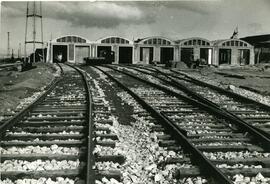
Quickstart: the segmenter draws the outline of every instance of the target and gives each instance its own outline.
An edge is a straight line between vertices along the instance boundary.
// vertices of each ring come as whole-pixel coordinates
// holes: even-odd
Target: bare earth
[[[220,69],[207,67],[197,70],[185,70],[184,72],[199,79],[201,79],[205,81],[209,80],[219,84],[224,87],[225,86],[233,85],[234,86],[245,89],[264,95],[269,96],[270,94],[270,69],[264,70],[260,67],[257,67],[253,66],[255,67],[233,68],[218,68]]]
[[[14,71],[1,71],[0,74],[0,115],[4,114],[10,109],[14,109],[19,104],[21,100],[32,95],[36,92],[42,90],[42,87],[47,86],[55,77],[56,70],[54,66],[50,64],[42,63],[37,63],[33,65],[37,67],[27,71],[22,72]]]

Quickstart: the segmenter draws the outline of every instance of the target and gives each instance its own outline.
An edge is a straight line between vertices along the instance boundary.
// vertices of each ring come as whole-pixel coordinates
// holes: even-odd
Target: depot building
[[[110,36],[101,38],[94,41],[91,41],[83,37],[75,35],[66,35],[54,39],[48,42],[47,53],[47,62],[60,62],[81,63],[85,62],[84,58],[99,58],[109,53],[112,56],[110,61],[114,64],[146,64],[157,63],[166,64],[172,61],[186,62],[199,60],[206,64],[218,66],[223,65],[254,65],[254,47],[245,41],[237,39],[230,39],[210,41],[204,38],[197,37],[175,40],[160,36],[156,36],[141,38],[134,40],[118,36]]]

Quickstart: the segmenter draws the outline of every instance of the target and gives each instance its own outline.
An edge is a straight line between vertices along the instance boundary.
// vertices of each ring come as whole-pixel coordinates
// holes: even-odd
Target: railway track
[[[188,76],[180,73],[176,71],[171,71],[168,73],[162,72],[161,70],[151,69],[147,69],[147,71],[158,76],[170,81],[176,86],[180,87],[181,89],[185,88],[184,90],[189,93],[194,92],[200,96],[200,98],[203,98],[209,101],[211,101],[212,105],[222,109],[236,118],[245,122],[257,128],[258,132],[259,131],[269,138],[270,136],[270,106],[263,104],[248,98],[242,96],[232,92],[195,79]]]
[[[212,106],[221,110],[241,122],[251,126],[266,137],[270,138],[270,106],[265,105],[237,94],[209,84],[200,81],[182,74],[172,71],[164,72],[160,70],[154,68],[138,67],[129,67],[136,70],[136,72],[141,72],[158,78],[164,83],[170,84],[174,87],[183,91],[188,95]]]
[[[148,112],[139,114],[146,119],[151,120],[150,124],[155,132],[157,132],[157,136],[160,141],[160,146],[166,147],[167,150],[174,151],[174,156],[167,159],[163,159],[159,164],[159,170],[173,163],[174,177],[170,182],[195,183],[197,182],[204,183],[266,183],[270,181],[270,169],[268,164],[270,160],[269,145],[269,140],[259,132],[227,115],[213,106],[202,103],[189,97],[182,92],[159,82],[156,78],[147,76],[142,73],[138,77],[128,69],[123,70],[122,66],[117,69],[113,68],[97,67],[101,70],[137,100]],[[201,178],[199,181],[196,180],[197,176]]]
[[[78,69],[67,65],[61,65],[63,72],[61,78],[51,85],[47,91],[40,97],[26,108],[1,125],[0,129],[1,137],[1,183],[45,183],[49,184],[58,183],[95,183],[95,179],[106,177],[109,178],[119,177],[119,173],[113,173],[106,170],[100,170],[94,167],[95,162],[116,160],[114,156],[108,155],[95,156],[93,150],[97,146],[104,147],[113,145],[113,142],[97,141],[97,137],[111,137],[105,133],[101,135],[96,134],[93,129],[96,123],[109,123],[104,116],[99,119],[100,113],[93,111],[93,103],[97,101],[92,99],[88,78],[85,73]]]
[[[0,64],[0,71],[14,69],[21,70],[22,66],[22,62],[16,62],[18,63],[4,64]]]

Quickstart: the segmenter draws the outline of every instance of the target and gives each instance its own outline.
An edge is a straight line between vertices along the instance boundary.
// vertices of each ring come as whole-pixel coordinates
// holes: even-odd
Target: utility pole
[[[12,49],[12,52],[11,57],[13,61],[14,58],[14,49]]]
[[[27,52],[27,44],[32,44],[33,46],[33,62],[36,62],[36,52],[35,54],[36,48],[36,44],[41,44],[42,46],[42,59],[44,62],[45,55],[44,50],[43,31],[42,12],[42,6],[41,2],[31,1],[32,2],[27,2],[26,17],[25,37],[25,41],[24,52],[25,54],[24,59],[26,62]],[[28,25],[29,21],[31,21],[33,26],[32,29],[32,39],[30,40],[29,41],[27,36],[28,32]],[[37,21],[40,20],[40,40],[37,39],[37,30],[36,32],[37,26]],[[39,3],[39,6],[36,4]],[[30,19],[30,20],[27,19],[31,18]],[[30,58],[31,60],[31,57]]]
[[[10,56],[10,32],[7,32],[7,39],[8,37],[7,44],[7,58],[11,57]]]
[[[21,58],[21,43],[19,43],[18,54],[18,58]]]

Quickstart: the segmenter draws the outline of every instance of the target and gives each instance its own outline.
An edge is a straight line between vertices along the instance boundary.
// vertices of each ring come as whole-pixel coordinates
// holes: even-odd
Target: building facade
[[[193,61],[200,60],[206,64],[213,64],[213,47],[212,43],[208,40],[203,38],[195,37],[176,41],[178,47],[177,48],[177,53],[179,56],[180,61],[189,61],[187,62]]]
[[[175,43],[171,40],[170,39],[158,36],[152,36],[154,37],[149,37],[141,39],[134,41],[134,53],[135,51],[134,59],[135,63],[145,64],[149,64],[155,62],[159,62],[163,64],[167,64],[165,63],[172,60],[176,60],[178,59],[176,54],[176,47]]]
[[[224,40],[218,40],[213,42],[214,50],[213,61],[213,65],[219,66],[220,65],[235,65],[233,66],[242,65],[254,65],[254,47],[248,43],[242,40],[236,39],[228,39]]]
[[[240,39],[249,43],[254,46],[255,59],[255,63],[270,63],[270,34],[265,34],[267,35],[260,35],[250,36],[242,38]]]
[[[100,57],[105,54],[108,53],[112,53],[114,59],[113,59],[112,63],[119,64],[132,64],[133,62],[134,55],[133,50],[134,52],[133,45],[133,41],[127,39],[122,37],[114,36],[108,36],[110,37],[106,37],[99,39],[92,44],[92,50],[93,57]]]
[[[66,35],[50,41],[47,48],[47,62],[60,62],[85,63],[84,58],[88,57],[93,58],[101,57],[109,53],[112,57],[112,63],[117,64],[146,64],[157,63],[166,64],[172,61],[184,61],[186,62],[199,60],[206,64],[218,66],[221,65],[254,65],[254,47],[245,41],[237,39],[231,39],[211,41],[203,38],[195,37],[175,41],[161,36],[156,36],[139,39],[134,41],[118,36],[110,36],[99,39],[95,41],[91,41],[85,38],[75,35]]]

